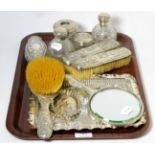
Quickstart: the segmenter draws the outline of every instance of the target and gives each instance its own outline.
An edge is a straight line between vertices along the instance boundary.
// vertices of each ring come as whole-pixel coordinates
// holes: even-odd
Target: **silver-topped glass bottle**
[[[111,26],[109,22],[110,18],[110,15],[106,13],[101,13],[101,15],[100,13],[98,17],[99,23],[99,24],[94,27],[92,31],[92,34],[96,42],[97,41],[101,41],[107,39],[117,39],[117,33],[115,29],[112,25]]]
[[[63,56],[68,54],[73,51],[74,51],[74,46],[73,44],[68,37],[68,32],[66,28],[62,27],[56,27],[55,29],[54,27],[54,32],[55,38],[49,43],[48,50],[48,54],[51,56],[56,57],[60,59],[62,59]]]

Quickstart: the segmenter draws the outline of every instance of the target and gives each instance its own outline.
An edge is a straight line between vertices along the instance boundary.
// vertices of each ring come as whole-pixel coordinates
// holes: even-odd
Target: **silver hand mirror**
[[[100,119],[102,119],[107,122],[111,124],[118,125],[128,125],[137,121],[140,117],[143,111],[143,104],[141,103],[142,101],[135,95],[127,91],[121,90],[122,89],[108,88],[110,89],[105,89],[98,92],[92,96],[90,103],[90,107],[91,111],[94,115]]]

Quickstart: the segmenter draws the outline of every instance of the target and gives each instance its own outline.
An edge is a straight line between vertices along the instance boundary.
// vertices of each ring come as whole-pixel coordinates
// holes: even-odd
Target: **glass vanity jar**
[[[54,32],[55,38],[49,43],[48,48],[48,55],[61,59],[62,59],[62,57],[74,51],[74,46],[73,44],[68,37],[68,32],[66,28],[62,27],[56,27],[54,30]]]
[[[25,47],[25,54],[24,52],[25,56],[25,59],[28,61],[32,60],[34,58],[45,56],[47,49],[46,43],[38,36],[31,36],[28,40]]]

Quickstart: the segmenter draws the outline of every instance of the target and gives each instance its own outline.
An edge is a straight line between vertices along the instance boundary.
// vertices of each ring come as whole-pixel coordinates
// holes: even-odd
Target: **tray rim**
[[[19,72],[18,68],[18,64],[22,64],[23,54],[24,53],[20,51],[23,49],[23,46],[26,42],[28,38],[29,37],[33,35],[47,35],[51,34],[53,39],[53,33],[49,32],[35,32],[37,33],[33,33],[26,36],[21,40],[19,51],[18,58],[16,65],[16,70],[14,76],[14,80],[12,85],[12,89],[10,99],[7,116],[6,123],[6,127],[8,131],[16,137],[20,139],[27,140],[41,140],[38,138],[32,138],[26,137],[26,133],[24,136],[24,133],[16,128],[13,123],[10,119],[12,112],[12,108],[10,107],[14,106],[10,103],[12,103],[12,99],[15,94],[14,91],[15,89],[17,92],[16,81],[18,78],[17,74],[20,74],[17,72]],[[147,103],[145,94],[144,89],[142,83],[140,72],[138,65],[136,54],[134,48],[133,42],[131,38],[125,34],[121,33],[119,33],[117,34],[128,39],[132,46],[131,47],[134,52],[134,55],[136,59],[136,63],[135,61],[137,67],[134,69],[136,69],[136,73],[139,74],[140,79],[139,83],[141,84],[142,92],[144,99],[146,103],[145,104],[145,108],[147,116],[147,123],[145,124],[145,128],[143,128],[139,131],[140,130],[135,131],[132,133],[123,133],[123,137],[122,135],[114,137],[109,138],[107,135],[103,138],[102,137],[92,138],[91,139],[91,140],[96,139],[128,139],[135,138],[143,136],[149,131],[150,127],[150,115],[148,109],[148,105]],[[79,139],[72,137],[72,136],[66,139],[67,138],[62,138],[60,135],[59,141],[60,139],[64,140],[68,140],[70,139],[74,140],[83,139],[81,138],[77,138]],[[78,133],[82,133],[84,131],[75,131]],[[50,140],[57,140],[57,137],[56,139],[51,138]],[[84,139],[88,139],[90,139],[91,138],[84,138]],[[87,132],[91,132],[93,133],[95,132],[89,131]],[[110,134],[114,134],[112,133],[108,133],[108,135]]]

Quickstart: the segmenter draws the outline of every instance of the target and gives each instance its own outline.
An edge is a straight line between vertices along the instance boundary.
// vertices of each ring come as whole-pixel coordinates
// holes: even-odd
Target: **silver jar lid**
[[[77,27],[77,23],[72,20],[67,19],[63,19],[58,21],[53,25],[53,27],[54,29],[58,27],[62,27],[66,29],[68,33],[69,36],[71,36],[75,33],[76,33],[78,25]]]
[[[104,12],[103,12],[98,15],[98,19],[100,23],[101,26],[107,26],[107,24],[108,24],[110,19],[110,15],[108,13]]]
[[[90,33],[82,32],[78,32],[80,33],[76,33],[73,38],[74,41],[77,45],[81,47],[85,47],[91,45],[93,42],[93,38],[91,34]]]

